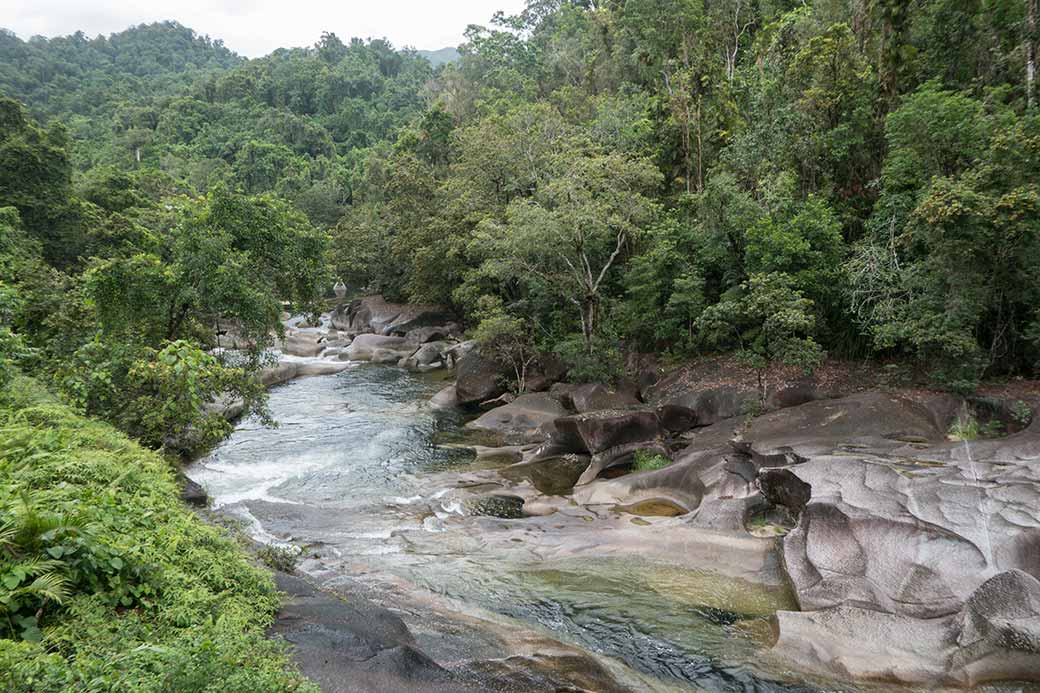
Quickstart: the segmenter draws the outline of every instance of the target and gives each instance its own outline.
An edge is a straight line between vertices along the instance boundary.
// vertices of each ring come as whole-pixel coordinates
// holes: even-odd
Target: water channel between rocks
[[[776,610],[796,608],[772,553],[757,552],[748,573],[716,569],[711,556],[731,553],[729,547],[707,550],[687,544],[681,518],[632,516],[609,509],[594,511],[579,507],[544,518],[505,519],[467,514],[465,477],[476,469],[471,452],[440,444],[462,436],[459,414],[433,411],[426,403],[443,382],[390,367],[359,365],[337,374],[296,380],[271,391],[270,408],[279,425],[268,429],[253,421],[242,421],[229,439],[190,467],[187,474],[205,486],[217,509],[243,521],[258,540],[302,546],[300,569],[328,586],[348,581],[402,612],[424,650],[439,661],[456,659],[480,648],[479,637],[463,638],[432,625],[436,611],[449,619],[458,614],[535,631],[596,654],[626,684],[640,690],[815,690],[822,687],[786,673],[765,656],[772,637],[770,618]]]

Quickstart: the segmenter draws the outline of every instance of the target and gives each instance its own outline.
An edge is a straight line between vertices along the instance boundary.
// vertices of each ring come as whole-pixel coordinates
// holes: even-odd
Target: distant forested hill
[[[256,61],[242,59],[217,42],[172,22],[135,27],[107,38],[88,39],[81,34],[61,38],[21,40],[8,32],[0,35],[0,93],[21,100],[37,118],[61,122],[69,132],[73,167],[81,172],[100,167],[162,170],[193,191],[203,193],[224,180],[250,193],[276,192],[296,203],[317,223],[334,224],[351,198],[349,174],[355,163],[351,153],[387,140],[426,108],[420,92],[433,75],[431,64],[413,51],[398,51],[383,40],[345,42],[327,33],[314,48],[281,49]]]
[[[437,50],[422,50],[418,51],[420,55],[426,58],[431,64],[435,68],[445,64],[456,62],[460,58],[460,54],[456,47],[447,47]]]
[[[0,90],[26,103],[35,115],[67,117],[73,115],[92,115],[105,112],[119,99],[135,99],[169,92],[187,85],[200,74],[208,70],[224,70],[240,63],[242,59],[223,46],[222,42],[202,36],[175,22],[163,22],[134,27],[107,37],[88,38],[81,32],[68,36],[49,39],[36,36],[24,42],[8,30],[0,31]]]

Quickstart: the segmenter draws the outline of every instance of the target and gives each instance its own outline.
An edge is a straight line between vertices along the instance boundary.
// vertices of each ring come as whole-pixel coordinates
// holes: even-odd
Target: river
[[[764,656],[771,639],[770,616],[778,609],[796,608],[771,554],[754,550],[756,565],[745,574],[724,561],[737,548],[704,546],[676,517],[635,517],[609,509],[593,510],[576,506],[545,518],[506,518],[474,514],[472,497],[495,485],[487,471],[495,462],[474,463],[472,452],[455,446],[467,438],[458,413],[433,411],[429,397],[445,383],[436,376],[420,375],[395,368],[359,364],[335,375],[299,379],[270,391],[270,408],[279,426],[269,429],[252,420],[242,421],[226,441],[190,466],[187,474],[206,488],[217,511],[239,519],[257,540],[301,548],[299,569],[329,587],[347,583],[402,611],[424,649],[439,661],[456,660],[481,647],[480,629],[444,626],[460,618],[491,625],[500,632],[523,628],[582,649],[606,664],[618,679],[635,690],[759,691],[808,689]]]

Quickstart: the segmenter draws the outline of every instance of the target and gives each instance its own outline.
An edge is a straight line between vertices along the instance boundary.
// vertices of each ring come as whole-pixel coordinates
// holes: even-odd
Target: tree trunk
[[[594,297],[586,297],[581,304],[583,337],[587,354],[592,355],[593,351],[593,345],[592,340],[595,328],[596,312],[596,302]]]
[[[1027,108],[1032,110],[1035,106],[1036,49],[1037,45],[1037,26],[1038,0],[1026,0],[1027,4],[1026,39],[1026,84]]]
[[[700,192],[704,190],[703,165],[703,146],[702,129],[701,106],[701,99],[698,95],[696,110],[696,117],[697,161],[697,191]]]

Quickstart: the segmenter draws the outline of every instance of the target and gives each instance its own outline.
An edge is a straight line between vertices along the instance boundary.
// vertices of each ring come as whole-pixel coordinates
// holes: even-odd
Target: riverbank
[[[540,392],[502,397],[501,372],[467,344],[451,339],[426,350],[437,355],[428,369],[409,362],[428,337],[448,336],[449,329],[429,323],[444,317],[429,307],[408,309],[377,300],[358,300],[325,321],[354,357],[428,372],[431,410],[470,420],[467,433],[423,434],[441,451],[474,455],[443,470],[427,470],[397,510],[413,519],[364,543],[371,557],[344,561],[337,551],[358,548],[357,542],[327,546],[328,509],[284,506],[280,481],[271,496],[247,502],[253,520],[274,538],[319,547],[302,567],[321,581],[334,583],[345,575],[387,572],[380,551],[437,556],[451,564],[459,554],[477,563],[496,592],[513,581],[495,565],[560,568],[575,560],[597,565],[608,559],[671,563],[692,576],[698,566],[751,585],[792,584],[794,602],[773,607],[780,637],[766,637],[758,655],[774,672],[796,667],[802,680],[816,676],[837,681],[972,686],[988,681],[1035,679],[1040,669],[1040,650],[1033,643],[1040,607],[1034,546],[1040,546],[1037,392],[1025,382],[1006,383],[967,400],[915,385],[914,376],[897,365],[874,371],[867,365],[828,363],[811,378],[785,373],[768,374],[764,400],[753,375],[717,359],[667,369],[643,363],[622,386],[557,384],[540,374],[533,379]],[[483,602],[449,574],[426,565],[406,573],[403,592],[462,589],[469,603],[510,611],[501,599],[525,599],[526,586]],[[895,649],[862,650],[854,632],[888,631],[874,644]],[[632,653],[620,656],[629,666],[644,661]],[[438,372],[454,381],[436,386]],[[419,334],[411,321],[428,319]],[[389,499],[373,497],[370,511]],[[423,411],[407,405],[404,417]],[[545,614],[523,613],[539,623]],[[596,581],[602,573],[577,578]]]
[[[253,565],[239,544],[224,532],[202,522],[181,503],[171,464],[106,424],[77,415],[30,378],[18,377],[0,391],[0,514],[3,518],[4,549],[0,559],[0,592],[4,627],[11,629],[0,642],[0,687],[7,691],[62,692],[73,690],[258,691],[311,691],[316,689],[293,670],[283,646],[264,637],[280,603],[270,575]]]

